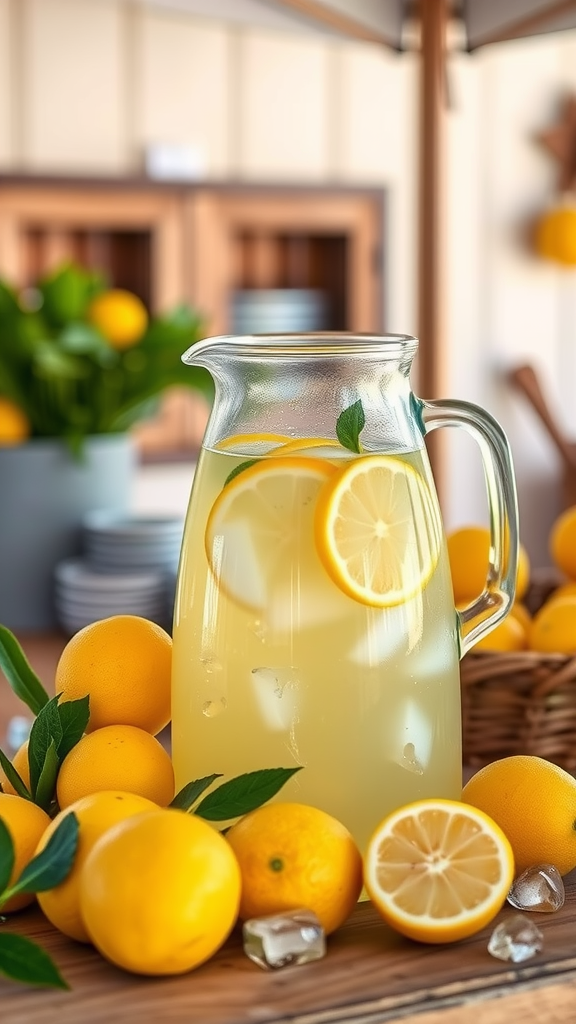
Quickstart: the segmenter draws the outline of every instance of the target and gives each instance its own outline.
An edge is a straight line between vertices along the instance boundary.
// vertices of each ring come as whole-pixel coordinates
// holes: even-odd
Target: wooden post
[[[420,0],[421,41],[419,196],[419,284],[419,325],[418,388],[420,396],[426,399],[443,397],[444,373],[444,340],[443,295],[445,280],[444,253],[444,171],[446,96],[446,38],[448,18],[448,0]],[[444,469],[441,454],[441,437],[435,432],[429,439],[429,451],[437,487],[441,500],[444,480]]]

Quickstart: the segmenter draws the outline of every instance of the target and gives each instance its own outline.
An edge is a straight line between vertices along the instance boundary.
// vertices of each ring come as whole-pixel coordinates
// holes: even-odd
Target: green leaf
[[[301,765],[293,768],[283,768],[265,769],[243,774],[224,783],[204,798],[195,810],[196,814],[210,821],[220,821],[241,816],[258,807],[273,797],[294,774],[301,770]]]
[[[336,431],[338,439],[342,446],[356,453],[360,453],[362,449],[360,443],[359,436],[365,425],[365,416],[361,400],[358,400],[347,408],[339,415],[336,426]]]
[[[89,695],[70,701],[65,701],[58,704],[58,710],[62,731],[62,736],[57,748],[58,758],[62,761],[83,735],[88,724],[90,715],[89,706]]]
[[[251,459],[236,465],[226,478],[223,486],[225,486],[231,482],[234,478],[244,471],[257,463],[262,460],[258,459]]]
[[[53,741],[57,750],[63,738],[63,731],[58,706],[59,695],[57,695],[48,702],[39,712],[31,728],[28,751],[30,770],[31,792],[35,799],[39,781],[45,764],[47,752]]]
[[[48,811],[52,802],[55,793],[56,781],[60,764],[60,760],[58,756],[56,742],[52,740],[46,752],[45,759],[36,788],[35,797],[35,802],[43,809]]]
[[[52,959],[39,945],[22,936],[2,931],[0,935],[0,972],[10,979],[40,986],[48,986],[63,989],[69,988]]]
[[[5,753],[0,748],[0,764],[7,778],[14,788],[17,794],[25,799],[31,800],[31,795],[23,780]]]
[[[189,810],[192,805],[207,788],[218,778],[222,777],[221,774],[214,774],[203,778],[189,782],[179,791],[171,802],[170,806],[178,809]]]
[[[0,666],[16,696],[26,704],[36,716],[50,699],[41,682],[32,669],[18,641],[14,635],[7,627],[0,625]]]
[[[14,867],[15,855],[14,847],[11,835],[4,821],[0,817],[0,894],[7,888]]]
[[[79,824],[75,814],[71,812],[65,815],[42,851],[29,862],[13,886],[3,892],[0,898],[0,905],[17,893],[23,892],[34,893],[49,890],[60,884],[68,875],[73,865],[78,844]]]

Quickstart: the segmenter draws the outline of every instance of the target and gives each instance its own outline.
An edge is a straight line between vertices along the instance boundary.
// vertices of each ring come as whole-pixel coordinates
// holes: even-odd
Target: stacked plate
[[[171,517],[124,517],[102,512],[93,512],[86,517],[83,530],[84,557],[64,559],[55,568],[55,610],[60,624],[69,636],[92,622],[117,614],[134,614],[150,619],[169,629],[172,618],[176,572],[182,538],[183,520]]]

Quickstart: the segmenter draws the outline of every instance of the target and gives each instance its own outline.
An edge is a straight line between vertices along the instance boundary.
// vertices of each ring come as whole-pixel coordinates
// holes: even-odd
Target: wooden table
[[[36,908],[11,917],[5,927],[37,940],[51,953],[71,988],[69,992],[30,989],[0,978],[0,1024],[172,1024],[289,1024],[377,1024],[390,1021],[416,1024],[573,1024],[576,1019],[576,872],[567,879],[567,903],[556,915],[531,914],[544,934],[544,950],[533,959],[517,966],[493,959],[485,949],[493,925],[466,941],[438,947],[415,944],[394,934],[382,923],[369,903],[359,905],[347,923],[328,939],[328,954],[322,961],[274,972],[264,971],[244,956],[238,929],[214,958],[195,971],[180,977],[160,979],[134,977],[108,964],[92,948],[72,942],[52,928]],[[48,690],[53,693],[54,671],[65,637],[21,637],[30,660]],[[0,678],[0,736],[10,715],[23,711],[4,680]],[[514,911],[507,906],[497,920]]]

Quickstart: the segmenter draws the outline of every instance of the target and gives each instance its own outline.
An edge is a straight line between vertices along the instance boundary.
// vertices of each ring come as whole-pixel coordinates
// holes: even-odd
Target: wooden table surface
[[[90,947],[73,942],[53,929],[36,907],[10,917],[4,926],[39,941],[52,955],[71,988],[66,992],[27,988],[0,977],[0,1024],[172,1024],[289,1024],[378,1024],[390,1021],[417,1024],[571,1024],[576,1021],[576,875],[567,878],[567,904],[556,914],[530,914],[544,933],[544,951],[523,964],[515,965],[492,959],[486,947],[493,924],[467,941],[438,947],[415,944],[393,933],[382,923],[370,903],[360,904],[346,924],[329,938],[327,957],[312,964],[266,972],[243,956],[238,928],[214,959],[187,975],[164,979],[134,977],[107,963]],[[27,655],[49,691],[53,691],[54,671],[65,637],[21,637]],[[0,738],[11,715],[23,711],[4,680],[0,678]],[[506,905],[497,920],[514,912]]]

